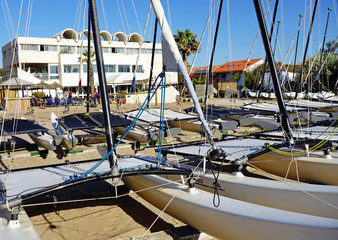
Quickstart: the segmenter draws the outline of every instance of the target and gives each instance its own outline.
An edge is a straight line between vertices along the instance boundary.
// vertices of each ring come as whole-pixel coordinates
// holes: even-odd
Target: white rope
[[[137,193],[153,189],[171,184],[172,183],[166,183],[164,184],[159,185],[151,187],[150,187],[136,191],[134,191],[127,193],[119,195],[106,197],[99,197],[91,198],[79,199],[69,200],[59,201],[47,202],[43,202],[28,204],[24,204],[20,206],[24,207],[43,206],[45,205],[64,204],[82,202],[93,201],[102,200],[119,199],[119,198],[128,196],[132,194],[137,194]],[[177,181],[173,181],[173,182],[177,182],[180,180],[175,180]]]
[[[30,27],[31,17],[32,12],[33,0],[29,0],[26,19],[25,35],[25,36],[29,36]]]
[[[103,0],[101,0],[102,11],[103,13],[105,25],[106,30],[108,30],[107,17],[106,19],[105,9],[104,5]]]
[[[306,17],[308,12],[311,9],[308,7],[305,12],[303,17],[302,18],[301,22],[295,33],[291,43],[287,51],[283,60],[282,59],[282,63],[284,63],[286,58],[287,58],[287,57],[294,42],[297,36],[298,32],[299,32],[302,25],[304,25],[305,17]]]
[[[188,178],[187,177],[183,184],[180,184],[180,186],[175,192],[171,198],[165,206],[161,211],[153,222],[142,236],[141,239],[143,239],[144,238],[146,234],[148,234],[150,230],[161,216],[165,211],[171,203],[176,197],[176,196],[182,189],[185,185],[188,180],[192,175],[192,173],[191,174]],[[192,172],[197,171],[196,170],[202,162],[201,160],[197,166],[196,166]]]
[[[123,29],[124,33],[125,31],[124,22],[122,16],[119,4],[119,0],[117,0],[117,4],[119,12],[122,25]]]
[[[3,2],[2,3],[5,17],[7,29],[8,29],[8,33],[10,38],[11,39],[15,38],[15,30],[13,22],[10,11],[8,5],[7,0],[3,0]],[[22,1],[21,4],[22,6]]]
[[[167,0],[167,6],[168,16],[168,20],[170,28],[171,29],[172,29],[171,20],[170,8],[169,4],[169,0]]]
[[[140,33],[141,31],[141,27],[138,16],[134,3],[134,0],[132,0],[132,3],[135,14],[137,21],[139,29]]]
[[[333,1],[334,8],[333,6],[334,10],[335,14],[334,13],[336,21],[336,26],[338,26],[338,19],[337,12],[336,3],[334,2],[337,2],[333,0],[332,3]]]
[[[78,16],[80,11],[79,10],[80,6],[80,2],[83,0],[78,0],[76,13],[75,16],[73,27],[73,29],[76,29],[76,27]]]
[[[126,21],[126,23],[128,28],[128,32],[130,35],[131,31],[130,30],[128,21],[126,11],[125,13],[124,3],[123,5],[123,0],[121,0],[122,7]]]
[[[145,25],[144,30],[142,36],[142,41],[138,49],[138,53],[137,55],[135,67],[134,72],[134,76],[136,79],[136,75],[138,63],[140,56],[142,46],[144,37],[146,33],[148,25],[150,13],[151,11],[151,4],[149,4],[148,12]],[[152,72],[152,69],[151,70]],[[149,87],[150,89],[150,86]]]
[[[254,165],[253,165],[248,162],[246,164],[258,170],[263,172],[263,173],[268,175],[271,178],[284,183],[298,190],[303,193],[308,195],[326,204],[337,210],[338,210],[338,206],[336,206],[314,195],[308,192],[303,190],[297,186],[296,187],[293,183],[285,181],[286,180],[280,180],[282,179],[278,178],[274,175],[259,168]]]

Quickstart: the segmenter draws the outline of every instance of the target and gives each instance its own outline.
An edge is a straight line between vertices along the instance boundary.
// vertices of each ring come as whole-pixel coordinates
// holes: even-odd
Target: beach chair
[[[47,100],[46,98],[46,106],[54,106],[54,103],[52,98],[48,98]]]
[[[54,99],[54,104],[57,106],[61,105],[61,103],[60,98],[55,97],[57,98]]]
[[[72,99],[73,98],[69,97],[67,99],[67,105],[72,105]]]

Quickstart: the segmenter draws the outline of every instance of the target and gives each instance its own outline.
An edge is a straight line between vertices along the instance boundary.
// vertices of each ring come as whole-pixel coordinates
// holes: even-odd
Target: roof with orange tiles
[[[234,61],[228,62],[224,64],[213,70],[213,73],[229,72],[232,71],[234,72],[243,71],[246,63],[246,60],[242,60],[238,61]],[[250,60],[247,65],[246,68],[248,68],[252,65],[262,60],[263,59],[250,59]]]
[[[206,67],[197,67],[193,68],[193,69],[191,73],[192,75],[202,73],[200,74],[204,74],[208,72],[209,68],[209,66],[204,66]],[[221,66],[222,65],[216,65],[212,67],[213,70]]]

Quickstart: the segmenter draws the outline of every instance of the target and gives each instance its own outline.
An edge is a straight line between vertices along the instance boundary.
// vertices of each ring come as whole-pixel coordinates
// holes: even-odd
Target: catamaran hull
[[[240,201],[225,197],[219,197],[219,207],[213,207],[213,202],[214,194],[194,189],[188,189],[180,190],[180,185],[159,176],[151,175],[146,176],[141,176],[125,177],[124,181],[132,190],[137,191],[138,194],[147,201],[160,209],[165,209],[165,212],[199,230],[219,239],[276,239],[336,239],[338,235],[338,220],[313,216],[275,209]]]
[[[203,132],[204,134],[204,130],[200,121],[192,120],[183,120],[179,121],[174,121],[168,122],[169,126],[173,127],[180,128],[183,130],[193,132],[199,133]],[[209,124],[209,127],[214,138],[220,138],[222,137],[222,133],[217,129],[219,129],[219,125],[217,124]]]
[[[148,133],[144,131],[137,129],[131,129],[125,137],[125,138],[129,140],[138,142],[143,143],[147,143],[150,139],[150,137]],[[125,134],[128,128],[128,126],[126,127],[114,127],[114,129],[118,134],[123,135]]]
[[[217,183],[218,183],[218,193],[222,196],[233,198],[239,200],[274,208],[295,212],[323,217],[338,219],[338,210],[331,206],[338,206],[338,186],[333,186],[297,183],[290,183],[278,181],[257,178],[247,177],[239,173],[235,175],[226,173],[220,173]],[[214,193],[215,179],[213,175],[209,173],[196,180],[196,187],[203,190]]]
[[[58,122],[57,119],[57,117],[52,111],[51,116],[51,122],[53,127],[58,135],[62,136],[62,139],[61,144],[69,151],[71,150],[77,145],[78,141],[76,137],[73,134],[69,133],[64,129],[62,127]]]
[[[338,185],[338,158],[326,157],[324,156],[320,157],[316,156],[302,157],[294,157],[294,161],[290,156],[287,156],[273,152],[269,152],[248,161],[255,166],[268,172],[279,176],[286,177],[293,179],[297,179],[308,182],[334,185]]]
[[[35,143],[39,146],[40,146],[48,150],[55,150],[56,147],[55,142],[53,136],[47,134],[35,132],[34,133],[30,133],[28,134],[29,136],[32,140]]]

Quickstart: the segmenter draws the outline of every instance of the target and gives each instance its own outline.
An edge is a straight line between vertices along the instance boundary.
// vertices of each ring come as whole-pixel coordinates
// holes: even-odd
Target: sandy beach
[[[158,235],[152,234],[185,226],[185,224],[156,209],[126,187],[121,182],[116,185],[111,180],[107,180],[68,189],[37,200],[29,206],[24,206],[26,211],[39,234],[42,239],[51,239],[55,240],[64,239],[134,239],[133,237],[145,235],[152,239],[174,239],[170,234]],[[31,148],[16,148],[10,156],[2,150],[0,168],[4,170],[60,163],[94,159],[99,159],[100,156],[96,149],[96,145],[100,145],[104,143],[90,143],[78,145],[74,154],[64,155],[62,149],[46,152],[31,144]],[[19,113],[17,117],[23,117],[37,121],[42,125],[52,130],[49,114],[53,111],[59,116],[67,115],[73,113],[85,113],[85,106],[71,106],[66,112],[64,107],[35,107],[33,113],[25,112]],[[231,107],[240,107],[245,100],[215,99],[211,102],[219,105]],[[118,113],[138,109],[137,105],[123,105],[117,109],[116,104],[111,104],[111,110]],[[127,141],[117,148],[117,154],[123,155],[134,153]],[[180,111],[192,105],[191,101],[178,104],[176,103],[166,105],[165,107]],[[147,148],[140,152],[151,156],[155,153],[153,148]],[[14,117],[14,113],[7,112],[5,117],[3,111],[0,116],[8,118]],[[27,135],[18,137],[28,141],[30,140]],[[35,156],[31,156],[31,152],[40,152]],[[214,239],[204,235],[202,239]],[[99,111],[95,108],[90,108],[90,111]],[[49,204],[56,201],[62,204]],[[8,140],[3,137],[2,142]],[[161,212],[160,218],[156,219]]]

